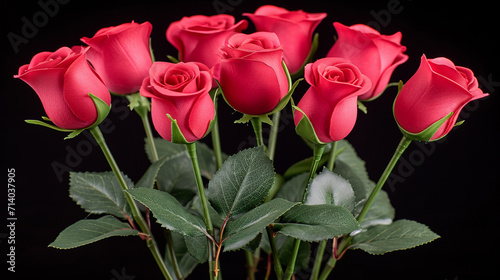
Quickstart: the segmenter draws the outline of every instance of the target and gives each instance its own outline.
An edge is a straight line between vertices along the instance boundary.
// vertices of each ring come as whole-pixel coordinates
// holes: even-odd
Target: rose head
[[[313,63],[307,64],[305,68],[305,80],[311,85],[298,104],[294,114],[294,120],[298,134],[303,137],[314,142],[327,143],[340,140],[346,137],[351,131],[355,124],[357,116],[357,97],[364,94],[371,89],[371,82],[369,78],[361,73],[359,69],[347,60],[342,58],[323,58]],[[307,118],[311,125],[316,137],[309,132],[303,132],[302,127],[307,122]]]
[[[125,23],[115,27],[110,27],[101,29],[91,38],[84,37],[80,40],[91,47],[87,54],[87,58],[92,64],[104,81],[110,91],[117,94],[129,94],[138,92],[144,78],[148,76],[148,71],[152,64],[151,54],[149,44],[149,39],[152,29],[152,25],[148,22],[140,24],[133,22],[129,23]]]
[[[97,111],[95,103],[89,95],[90,93],[102,100],[110,106],[111,101],[111,97],[106,87],[100,77],[89,64],[85,58],[85,54],[88,49],[78,46],[71,48],[63,47],[53,52],[42,52],[35,55],[29,64],[24,65],[19,68],[18,75],[13,76],[22,80],[32,87],[39,97],[47,115],[56,126],[63,129],[77,129],[86,128],[94,124],[97,119]]]
[[[271,112],[278,104],[283,97],[287,94],[289,89],[287,77],[282,65],[283,57],[283,49],[276,34],[267,32],[258,32],[251,34],[236,34],[227,39],[227,43],[220,48],[221,61],[214,68],[214,76],[219,82],[223,91],[224,97],[231,107],[242,113],[250,115],[261,115]]]
[[[433,141],[441,138],[448,134],[455,125],[461,110],[469,102],[487,96],[482,90],[478,88],[478,82],[473,73],[470,69],[464,67],[456,66],[450,60],[443,58],[427,59],[423,54],[420,66],[416,73],[412,76],[400,91],[394,103],[394,116],[401,130],[406,137],[412,140],[425,141]]]
[[[326,57],[341,57],[349,60],[358,67],[360,71],[371,79],[372,83],[372,89],[358,98],[361,100],[371,100],[377,97],[382,93],[389,82],[391,76],[396,67],[407,60],[408,56],[402,53],[406,50],[406,47],[401,45],[402,33],[398,32],[392,35],[382,35],[377,31],[365,25],[359,24],[348,27],[335,21],[334,26],[338,35],[338,39],[328,53]]]
[[[151,108],[151,113],[154,127],[159,134],[165,139],[172,142],[178,141],[173,136],[175,133],[175,127],[171,124],[175,121],[186,142],[193,142],[202,138],[207,134],[210,123],[214,118],[215,114],[214,104],[209,94],[212,84],[213,77],[206,66],[200,63],[191,62],[185,63],[181,62],[177,64],[165,62],[154,62],[149,72],[149,77],[145,78],[140,90],[140,94],[146,97],[150,97],[152,101]]]
[[[211,68],[218,62],[219,58],[217,54],[219,47],[223,45],[227,37],[234,33],[240,32],[248,27],[248,23],[245,19],[235,24],[235,20],[233,16],[221,14],[222,15],[208,16],[198,15],[190,17],[185,17],[178,21],[171,23],[166,32],[167,39],[179,52],[179,57],[181,61],[187,62],[191,61],[200,62]]]
[[[254,14],[248,13],[243,14],[251,19],[256,27],[257,31],[275,32],[283,45],[285,62],[288,67],[290,72],[294,73],[299,70],[304,63],[309,53],[311,48],[313,32],[319,23],[326,17],[327,13],[307,13],[301,10],[295,11],[289,11],[283,8],[270,5],[266,5],[257,9]]]

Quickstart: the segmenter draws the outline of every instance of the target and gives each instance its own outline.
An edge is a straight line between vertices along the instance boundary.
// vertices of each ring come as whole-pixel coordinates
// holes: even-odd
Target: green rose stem
[[[276,244],[272,227],[267,225],[266,229],[269,242],[271,247],[274,269],[276,275],[278,279],[282,279],[283,275],[283,269],[282,269]],[[257,146],[264,145],[263,141],[262,128],[262,122],[260,118],[254,116],[251,121],[257,141]],[[247,260],[252,259],[253,260],[253,255],[251,259],[249,253],[247,253]],[[254,271],[253,270],[248,272],[253,275]],[[249,265],[251,263],[246,263]],[[252,263],[253,266],[253,261]]]
[[[163,258],[159,251],[157,244],[151,231],[147,223],[140,212],[136,204],[131,196],[127,192],[123,192],[126,199],[131,209],[133,217],[135,221],[139,226],[143,233],[144,233],[148,236],[147,243],[147,247],[151,252],[165,279],[169,280],[173,280],[172,276],[170,275],[164,262],[163,263]],[[106,143],[102,133],[98,127],[99,126],[94,127],[89,129],[91,133],[100,147],[120,185],[123,190],[127,190],[128,187],[123,176]]]
[[[269,157],[273,162],[274,160],[275,153],[276,147],[277,137],[281,112],[282,111],[279,111],[274,114],[273,115],[273,119],[272,117],[273,124],[271,128],[270,135],[268,141],[268,151],[267,153]]]
[[[379,192],[382,188],[386,181],[399,159],[403,153],[407,148],[412,141],[403,136],[394,154],[380,178],[375,187],[368,198],[361,211],[357,218],[358,222],[361,223],[365,217]],[[329,275],[335,266],[337,261],[334,255],[328,261],[325,267],[320,276],[319,280],[326,280]],[[349,236],[344,241],[343,239],[338,248],[339,256],[341,256],[350,244],[352,240],[353,236]]]
[[[198,193],[203,211],[204,221],[206,225],[207,234],[213,238],[214,234],[214,230],[208,206],[208,201],[203,183],[196,151],[196,146],[195,142],[185,144],[188,153],[191,160],[197,187]],[[216,271],[216,264],[217,260],[215,259],[216,249],[212,241],[210,240],[208,241],[209,247],[209,261],[210,279],[220,279],[218,271]]]
[[[313,151],[313,161],[310,168],[309,175],[306,188],[303,195],[303,202],[307,195],[308,187],[314,178],[316,174],[317,169],[325,148],[325,144],[315,144]],[[300,246],[301,240],[299,239],[295,239],[292,251],[283,280],[290,280],[292,277],[294,272],[296,260]]]
[[[216,165],[216,170],[219,170],[223,164],[222,153],[220,137],[218,119],[218,114],[216,113],[214,118],[214,122],[213,127],[211,132],[212,146],[214,152]],[[214,98],[214,103],[215,111],[217,112],[218,107],[217,103],[218,99],[216,95]],[[217,89],[212,89],[210,93],[211,96],[218,93],[216,93]]]
[[[134,94],[126,96],[130,103],[129,107],[138,114],[142,121],[146,136],[147,141],[151,155],[153,163],[158,161],[159,157],[154,140],[152,129],[150,124],[148,112],[149,112],[151,107],[149,100],[145,97],[141,96],[139,92]],[[167,246],[167,250],[171,257],[173,269],[178,279],[182,279],[183,278],[176,258],[170,230],[164,228],[164,234],[166,238]],[[157,181],[156,183],[158,189],[159,189]]]
[[[310,280],[317,280],[319,275],[321,264],[326,247],[327,243],[327,240],[324,240],[318,243],[317,251]],[[333,143],[332,141],[332,146],[331,151],[329,156],[329,160],[327,164],[327,168],[331,171],[333,172],[334,165],[337,154],[336,155],[338,143],[339,142],[335,141]]]

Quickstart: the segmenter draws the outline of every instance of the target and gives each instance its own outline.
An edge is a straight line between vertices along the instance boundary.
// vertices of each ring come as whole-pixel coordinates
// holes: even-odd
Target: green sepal
[[[364,113],[365,114],[369,113],[367,112],[367,108],[362,101],[358,99],[357,102],[358,109]]]
[[[172,118],[170,114],[167,114],[167,116],[171,121],[171,141],[169,142],[180,144],[187,144],[192,142],[187,141],[185,138],[178,125],[177,120]]]
[[[411,140],[429,142],[436,141],[442,139],[442,138],[447,135],[444,135],[438,139],[430,140],[437,131],[453,114],[453,112],[450,112],[450,113],[441,119],[432,124],[428,127],[422,131],[418,133],[411,133],[403,129],[396,120],[396,122],[399,128],[403,134],[406,138]]]
[[[150,36],[149,41],[149,48],[152,61],[153,64],[156,61],[152,46],[152,42],[151,42],[152,40]]]
[[[144,118],[150,112],[151,108],[151,104],[149,100],[138,92],[132,94],[126,95],[127,100],[128,99],[129,103],[128,107],[129,107],[131,111],[134,110],[138,113],[140,117]]]
[[[167,55],[167,58],[173,63],[179,63],[180,61],[180,60],[174,57],[175,56]]]
[[[77,129],[64,129],[52,124],[46,122],[53,122],[47,117],[43,116],[41,117],[43,121],[37,120],[25,120],[26,123],[43,126],[57,131],[64,132],[70,132],[63,140],[71,139],[77,136],[85,130],[93,128],[100,124],[107,116],[112,106],[109,105],[101,99],[94,95],[89,93],[90,98],[91,98],[95,105],[97,110],[97,118],[95,122],[90,126],[85,128]]]
[[[314,145],[325,145],[328,143],[323,142],[318,138],[313,126],[306,114],[298,107],[293,104],[293,101],[292,103],[292,108],[294,116],[295,114],[296,109],[297,110],[303,114],[302,118],[300,120],[297,124],[295,128],[297,134],[300,136],[307,142]]]
[[[203,138],[209,134],[211,134],[210,133],[214,127],[217,121],[217,101],[218,95],[219,95],[221,90],[220,86],[215,89],[213,89],[209,91],[209,95],[211,96],[214,107],[215,113],[213,118],[209,123],[209,125],[205,134],[202,138]]]
[[[445,135],[437,139],[430,140],[439,129],[447,120],[453,116],[454,112],[450,112],[449,114],[438,120],[432,124],[422,131],[417,133],[412,133],[407,131],[400,126],[396,118],[395,119],[397,125],[404,136],[408,139],[418,141],[429,142],[436,141],[442,139]],[[404,85],[401,80],[398,85],[398,97]],[[395,118],[394,110],[397,97],[396,97],[393,104],[393,114]],[[460,125],[464,122],[462,121],[455,125]]]
[[[258,115],[243,114],[242,118],[234,122],[237,123],[245,123],[249,122],[252,118],[260,118],[262,122],[263,122],[272,126],[273,123],[269,116],[281,111],[288,103],[291,99],[293,93],[298,85],[303,79],[299,79],[292,84],[292,79],[289,72],[287,67],[284,61],[282,61],[282,65],[284,70],[287,77],[288,84],[289,90],[287,94],[282,98],[273,110],[269,112],[264,114]],[[216,80],[219,86],[219,89],[226,102],[230,106],[229,102],[225,98],[222,88],[220,85],[219,81]]]
[[[186,140],[178,124],[177,120],[173,118],[170,114],[167,114],[167,116],[171,121],[171,132],[172,136],[170,142],[180,144],[186,144],[193,143]],[[214,117],[210,122],[206,132],[202,138],[209,134],[213,128],[217,119],[215,115],[214,116]],[[213,102],[215,104],[219,89],[216,89],[214,92],[210,94]],[[215,114],[217,114],[217,110],[215,110]]]
[[[97,111],[97,118],[95,122],[90,126],[84,129],[90,129],[95,127],[99,125],[108,115],[111,109],[111,105],[109,105],[104,101],[91,93],[89,93],[90,98],[92,99],[96,107]]]
[[[317,51],[319,42],[319,33],[315,33],[313,37],[312,42],[311,48],[308,54],[308,55],[300,68],[296,72],[291,75],[292,79],[295,80],[300,77],[303,76],[305,67],[307,64],[313,61],[313,58]]]

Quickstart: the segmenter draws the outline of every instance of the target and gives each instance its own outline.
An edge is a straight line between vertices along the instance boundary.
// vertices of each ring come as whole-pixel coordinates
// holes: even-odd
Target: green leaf
[[[173,232],[171,232],[173,246],[179,269],[180,269],[181,274],[185,279],[190,274],[191,274],[194,269],[199,263],[199,261],[191,255],[188,251],[186,244],[190,244],[184,240],[186,236]],[[175,271],[173,267],[173,262],[167,248],[165,255],[165,264],[171,275],[175,275]],[[206,244],[207,240],[205,237],[202,237]]]
[[[164,157],[162,158],[161,158],[157,161],[151,164],[139,181],[137,182],[136,187],[141,188],[153,188],[154,186],[155,181],[159,171],[162,166],[169,158],[170,157]]]
[[[188,236],[184,236],[185,243],[187,247],[189,254],[196,259],[199,263],[203,263],[207,261],[209,253],[208,248],[208,240],[206,236],[198,236],[194,237]]]
[[[340,176],[332,172],[325,167],[321,173],[316,176],[309,187],[305,202],[305,204],[310,205],[329,204],[343,207],[351,212],[354,210],[355,202],[355,195],[350,183]]]
[[[309,174],[307,173],[303,173],[294,177],[287,181],[283,185],[280,189],[276,196],[278,198],[282,198],[291,201],[298,202],[302,202],[303,196],[304,191],[307,185]]]
[[[185,145],[173,143],[159,137],[153,139],[158,155],[159,158],[167,157],[169,156],[173,156],[186,151]],[[151,154],[151,149],[149,145],[149,142],[147,138],[145,138],[145,150],[151,163],[155,162],[154,161],[153,157]]]
[[[89,244],[113,236],[134,236],[139,234],[138,230],[133,229],[126,223],[120,221],[114,217],[110,216],[105,216],[98,219],[89,219],[81,220],[63,230],[58,236],[55,241],[48,245],[58,249],[69,249]]]
[[[311,254],[311,244],[307,242],[301,242],[299,248],[294,269],[294,272],[298,272],[300,270],[305,269],[309,267],[309,262]],[[281,264],[284,266],[288,265],[289,259],[293,249],[295,239],[281,235],[278,235],[278,237],[283,237],[285,238],[283,243],[279,245],[279,255]]]
[[[346,209],[342,207],[333,205],[297,205],[283,215],[280,223],[275,223],[274,226],[279,233],[305,241],[311,242],[315,242],[329,239],[347,234],[359,229],[359,224],[350,212]]]
[[[182,153],[168,158],[160,170],[157,179],[160,190],[168,192],[183,204],[191,200],[197,193],[196,181],[195,180],[191,161],[188,156],[187,151],[183,151]]]
[[[228,221],[223,235],[228,238],[224,242],[224,251],[240,249],[254,239],[263,229],[274,221],[295,205],[296,203],[281,199],[274,199],[269,202],[263,204],[257,207],[234,220]]]
[[[88,172],[83,173],[79,172],[70,172],[70,197],[87,212],[95,214],[100,214],[104,213],[113,215],[122,218],[126,218],[126,215],[130,216],[132,215],[128,204],[122,191],[122,189],[113,172],[92,173]],[[129,188],[133,188],[134,184],[125,174],[124,177]]]
[[[361,249],[369,253],[378,255],[393,251],[410,249],[411,248],[428,243],[440,237],[430,230],[427,226],[414,221],[406,220],[399,220],[389,225],[379,225],[371,228],[354,236],[351,248],[354,249]]]
[[[160,159],[165,159],[165,163],[161,167],[156,178],[158,182],[159,189],[168,192],[178,199],[183,204],[188,202],[197,194],[197,189],[191,161],[187,152],[185,145],[172,143],[161,138],[154,138],[154,142],[158,152]],[[213,152],[205,143],[197,142],[196,145],[198,159],[202,176],[208,179],[212,178],[216,170],[215,157]],[[149,144],[146,138],[145,149],[150,160],[153,160],[150,153]]]
[[[356,203],[366,198],[368,193],[373,189],[375,185],[369,178],[365,165],[365,161],[360,158],[351,144],[344,140],[338,142],[337,149],[342,149],[342,151],[336,158],[335,162],[334,173],[339,175],[349,181],[354,191],[356,198]]]
[[[288,179],[302,173],[308,173],[313,160],[312,156],[297,162],[288,168],[285,172],[283,176],[287,179]],[[328,162],[330,155],[332,146],[331,142],[325,146],[325,147],[324,151],[319,162],[318,166],[322,166],[326,164]],[[342,149],[336,149],[336,153],[335,157],[336,157],[344,150]],[[346,141],[342,139],[339,143],[343,141]],[[313,148],[314,144],[310,147]]]
[[[199,160],[200,170],[203,176],[208,179],[211,179],[214,174],[216,170],[215,156],[213,150],[204,143],[200,142],[196,143],[198,162]],[[159,156],[161,158],[167,156],[175,156],[184,153],[185,157],[189,159],[186,149],[185,145],[181,144],[172,143],[162,138],[154,138],[154,142]],[[146,137],[145,142],[145,150],[151,163],[154,161],[150,152],[149,143]],[[164,169],[168,169],[170,164],[166,162]],[[224,154],[223,154],[223,159],[228,157]],[[160,173],[164,172],[163,169]]]
[[[335,164],[334,173],[339,175],[349,181],[354,191],[356,198],[356,203],[366,198],[367,194],[374,187],[374,183],[369,178],[365,167],[365,163],[356,153],[351,144],[345,140],[340,140],[337,144],[337,154]],[[299,174],[309,171],[313,158],[310,157],[291,166],[285,173],[284,177],[288,179]],[[325,151],[320,161],[319,166],[321,166],[327,163],[331,152],[330,143],[325,147]]]
[[[163,227],[182,234],[194,237],[197,236],[204,235],[205,231],[205,225],[202,219],[194,215],[184,208],[173,196],[168,193],[154,189],[140,188],[126,190],[135,199],[149,208],[157,220]]]
[[[381,190],[376,197],[374,201],[367,214],[361,223],[361,228],[366,229],[376,225],[386,225],[391,224],[394,218],[395,214],[395,210],[391,204],[388,196],[385,191]],[[364,205],[364,203],[359,203],[359,212],[361,209]]]
[[[225,217],[230,213],[234,216],[244,213],[254,208],[262,202],[269,192],[274,182],[274,170],[272,162],[265,153],[263,147],[257,147],[255,148],[243,150],[227,159],[220,169],[209,182],[208,189],[208,198],[221,217]]]

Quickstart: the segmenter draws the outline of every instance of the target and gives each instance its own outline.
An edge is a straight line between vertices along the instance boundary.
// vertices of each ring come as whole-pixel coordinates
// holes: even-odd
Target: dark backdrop
[[[436,1],[424,4],[420,1],[400,0],[362,2],[358,1],[252,1],[248,0],[170,1],[94,1],[60,0],[56,11],[47,14],[37,1],[1,1],[2,35],[2,100],[1,105],[3,186],[7,185],[7,168],[16,168],[16,272],[3,279],[161,279],[161,275],[142,241],[132,237],[113,238],[72,250],[58,250],[46,247],[64,228],[88,215],[68,197],[68,172],[58,176],[51,165],[60,163],[78,171],[105,171],[109,169],[99,149],[88,145],[85,134],[73,140],[63,140],[64,134],[24,123],[23,119],[37,119],[45,113],[36,95],[24,82],[12,78],[19,66],[28,63],[33,55],[42,51],[54,51],[60,47],[81,44],[79,39],[84,36],[91,37],[98,29],[134,20],[138,22],[150,21],[153,25],[152,42],[157,60],[165,60],[166,55],[176,55],[176,50],[165,40],[165,32],[170,22],[178,20],[184,15],[230,13],[240,20],[243,12],[252,12],[261,5],[271,3],[293,10],[302,9],[308,12],[328,12],[328,17],[319,25],[320,45],[316,58],[324,57],[333,43],[335,32],[331,22],[337,21],[349,25],[360,23],[377,25],[383,34],[403,33],[403,44],[408,47],[409,60],[395,71],[392,81],[407,80],[418,68],[420,57],[424,52],[429,58],[444,56],[461,65],[472,69],[478,78],[483,90],[490,93],[490,97],[467,106],[462,116],[466,123],[446,137],[444,143],[410,146],[394,173],[398,177],[385,187],[396,210],[396,219],[411,219],[424,223],[441,236],[438,240],[412,250],[390,253],[383,256],[370,256],[360,251],[349,252],[334,271],[335,279],[485,279],[497,274],[498,226],[497,201],[499,196],[497,139],[499,120],[495,107],[499,105],[500,73],[497,68],[500,61],[497,47],[499,27],[496,10],[491,1],[476,1],[463,5],[457,2],[452,6]],[[396,89],[391,89],[379,99],[368,104],[369,115],[360,114],[355,128],[347,138],[366,162],[370,176],[374,181],[381,174],[401,136],[393,120],[391,108]],[[139,118],[127,111],[123,100],[116,98],[111,116],[113,130],[105,136],[123,171],[136,181],[146,169],[148,161],[143,152],[143,131]],[[276,158],[276,172],[283,172],[289,164],[310,155],[310,150],[297,138],[287,110],[282,123]],[[221,102],[221,134],[224,152],[231,154],[255,144],[250,126],[231,124],[237,117]],[[225,279],[245,279],[242,254],[229,253],[221,255]],[[6,189],[2,187],[0,242],[1,276],[6,272],[7,237],[6,218]],[[36,20],[36,30],[26,31],[25,40],[16,47],[7,39],[10,32],[22,36],[24,24]],[[197,279],[206,279],[206,267],[197,268]],[[306,88],[305,81],[294,96],[298,100]],[[72,156],[76,149],[86,152],[80,157]],[[254,30],[251,23],[247,32]]]

